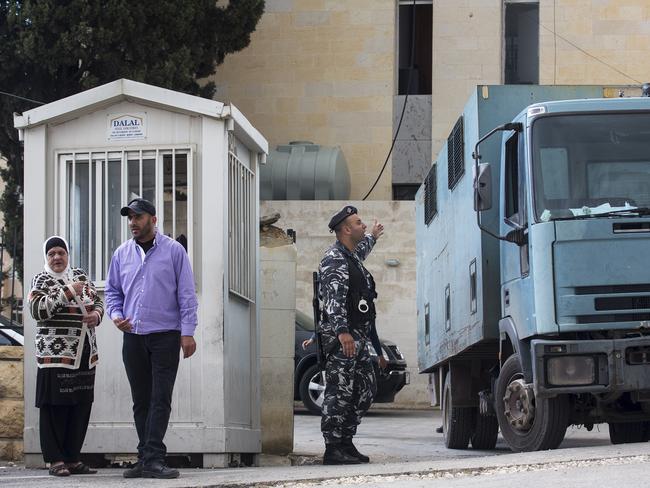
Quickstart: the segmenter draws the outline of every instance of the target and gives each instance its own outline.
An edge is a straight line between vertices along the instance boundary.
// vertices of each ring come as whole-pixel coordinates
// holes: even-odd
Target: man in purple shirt
[[[125,478],[175,478],[179,476],[178,470],[167,467],[164,462],[166,451],[163,441],[170,417],[172,394],[179,362],[179,350],[183,349],[183,357],[188,358],[196,351],[196,344],[193,337],[197,322],[197,303],[192,270],[187,253],[181,244],[156,231],[156,210],[153,204],[145,199],[137,198],[121,209],[121,216],[127,216],[133,237],[116,249],[111,260],[105,291],[106,309],[117,328],[123,332],[122,355],[132,394],[134,418],[139,439],[137,464],[123,473]]]

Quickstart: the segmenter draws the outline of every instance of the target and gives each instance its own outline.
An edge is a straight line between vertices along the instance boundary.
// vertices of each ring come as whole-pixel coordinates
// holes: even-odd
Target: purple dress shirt
[[[173,330],[179,330],[182,336],[193,336],[197,323],[197,312],[198,304],[195,291],[193,275],[188,255],[181,244],[166,236],[156,232],[154,245],[146,254],[133,238],[127,241],[117,248],[112,257],[106,282],[105,293],[106,308],[111,319],[120,318],[129,318],[132,325],[132,333],[142,335]]]

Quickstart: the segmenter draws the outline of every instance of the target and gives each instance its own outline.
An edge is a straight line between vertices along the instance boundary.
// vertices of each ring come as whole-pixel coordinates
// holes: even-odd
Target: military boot
[[[349,455],[357,459],[362,463],[369,463],[369,457],[359,452],[352,442],[352,439],[342,439],[342,447],[345,452]]]
[[[326,449],[323,458],[323,465],[336,465],[359,464],[362,462],[358,459],[348,454],[345,450],[343,445],[339,444],[326,444]]]

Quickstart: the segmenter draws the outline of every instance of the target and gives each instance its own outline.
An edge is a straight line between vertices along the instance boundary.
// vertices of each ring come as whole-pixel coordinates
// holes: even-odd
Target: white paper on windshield
[[[570,210],[574,216],[591,215],[595,215],[605,213],[612,211],[632,210],[638,207],[631,205],[626,201],[624,206],[620,206],[612,207],[609,202],[607,202],[596,207],[592,207],[584,206],[580,208],[570,208]]]

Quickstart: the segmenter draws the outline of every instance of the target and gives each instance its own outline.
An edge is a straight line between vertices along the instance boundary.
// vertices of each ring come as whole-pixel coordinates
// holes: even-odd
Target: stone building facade
[[[386,158],[404,106],[404,80],[410,56],[411,26],[415,27],[415,62],[419,86],[412,86],[392,158],[370,199],[385,200],[400,197],[399,185],[419,185],[462,110],[467,98],[476,85],[512,82],[548,84],[637,85],[650,80],[650,59],[647,55],[650,38],[650,3],[642,0],[416,0],[416,21],[412,22],[413,0],[266,0],[266,9],[248,48],[228,57],[215,76],[219,97],[237,103],[269,139],[272,147],[295,139],[342,147],[350,168],[353,199],[362,198],[374,182]],[[430,64],[420,58],[430,53]],[[430,73],[422,73],[422,66],[430,67]]]

